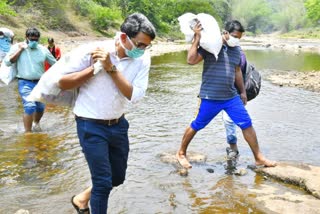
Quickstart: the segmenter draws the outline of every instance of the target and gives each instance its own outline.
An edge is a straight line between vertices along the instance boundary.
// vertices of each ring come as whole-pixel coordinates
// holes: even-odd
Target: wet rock
[[[247,174],[248,173],[246,169],[242,168],[240,169],[238,169],[233,173],[238,176],[243,176]]]
[[[188,160],[192,163],[205,163],[207,158],[206,155],[194,152],[188,152],[187,156]],[[175,155],[177,153],[175,152],[165,152],[160,154],[160,160],[165,163],[178,164],[178,162]]]
[[[293,184],[303,188],[315,197],[320,199],[320,167],[303,164],[280,163],[275,167],[271,167],[261,168],[255,169],[255,172],[260,173],[287,183]],[[320,208],[320,200],[319,203],[319,210]]]
[[[283,213],[298,214],[305,213],[320,214],[320,200],[310,195],[303,194],[292,191],[285,191],[278,186],[260,185],[258,189],[249,189],[249,192],[256,195],[253,203],[254,203],[257,208],[263,210],[263,213]]]
[[[188,176],[188,169],[182,168],[180,169],[178,169],[178,173],[179,175],[184,177]]]
[[[210,173],[214,173],[214,169],[210,168],[205,169]]]
[[[251,194],[255,195],[251,202],[256,207],[264,213],[287,213],[294,214],[307,213],[320,214],[320,202],[319,198],[320,188],[320,167],[303,164],[283,163],[278,163],[277,167],[259,167],[249,166],[247,167],[262,175],[262,179],[266,181],[259,185],[258,188],[253,188],[247,189],[250,193],[245,193],[246,189],[243,189],[244,194]],[[296,188],[292,188],[292,185],[287,185],[289,183],[303,188],[308,191],[306,192]],[[278,179],[281,183],[276,183]],[[313,194],[311,196],[307,193]],[[280,185],[285,183],[286,185]]]
[[[21,210],[19,210],[14,214],[29,214],[31,213],[27,210],[19,209]]]

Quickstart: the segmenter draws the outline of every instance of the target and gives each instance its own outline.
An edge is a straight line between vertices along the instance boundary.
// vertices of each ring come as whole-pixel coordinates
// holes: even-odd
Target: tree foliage
[[[16,14],[16,13],[8,4],[6,0],[0,0],[0,15],[10,15],[15,16]]]
[[[320,18],[320,0],[306,0],[304,4],[306,8],[307,12],[307,17],[314,22],[316,22],[316,24],[319,24]]]
[[[219,22],[221,29],[224,23],[232,19],[237,19],[245,26],[246,30],[254,33],[278,31],[279,30],[285,32],[310,26],[320,25],[320,0],[160,0],[55,0],[0,0],[0,16],[5,17],[16,15],[24,14],[20,19],[22,23],[30,25],[36,25],[42,28],[52,29],[66,31],[75,29],[67,14],[71,8],[79,15],[90,21],[93,28],[100,31],[117,30],[125,17],[130,14],[136,12],[140,12],[147,16],[157,29],[159,35],[174,37],[182,36],[179,29],[177,18],[186,12],[190,12],[195,14],[202,13],[207,13],[213,16]]]
[[[265,0],[233,0],[232,3],[232,18],[235,19],[239,20],[248,30],[255,33],[257,32],[266,30],[268,27],[268,23],[270,23],[269,19],[268,21],[269,16],[272,12],[267,1]]]

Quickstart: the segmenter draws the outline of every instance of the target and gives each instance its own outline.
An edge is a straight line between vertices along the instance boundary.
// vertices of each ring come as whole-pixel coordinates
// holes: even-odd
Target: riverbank
[[[292,52],[298,55],[302,52],[311,52],[320,54],[320,40],[316,39],[292,39],[288,38],[284,39],[273,35],[268,36],[264,35],[265,36],[249,37],[245,36],[241,41],[241,45],[244,51],[250,49],[254,49],[275,50]],[[276,69],[263,71],[266,79],[279,86],[297,87],[316,92],[320,92],[320,82],[318,81],[320,77],[320,68],[318,71],[306,72],[301,72],[293,70],[288,71],[282,70],[277,70]],[[172,41],[164,41],[160,39],[153,42],[153,46],[150,50],[151,56],[158,56],[166,53],[177,52],[187,50],[191,45],[180,41],[176,42]],[[84,36],[80,37],[71,37],[67,39],[61,39],[57,43],[61,48],[64,53],[68,52],[74,48],[89,41],[100,41],[106,38],[98,37],[89,37]]]
[[[245,36],[241,42],[241,45],[244,51],[250,49],[272,50],[275,51],[284,51],[293,53],[297,55],[304,52],[310,52],[320,54],[320,39],[305,39],[281,38],[276,35],[263,35],[265,36],[249,37]],[[316,92],[320,92],[320,84],[319,80],[320,76],[320,67],[319,70],[315,70],[310,72],[301,72],[293,70],[279,70],[273,69],[262,71],[266,74],[265,77],[266,79],[279,86],[297,87]]]

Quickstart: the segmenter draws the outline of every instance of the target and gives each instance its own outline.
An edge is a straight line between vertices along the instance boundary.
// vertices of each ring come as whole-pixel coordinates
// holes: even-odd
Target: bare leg
[[[238,151],[238,149],[237,144],[229,144],[231,149],[234,151]]]
[[[24,126],[26,134],[28,132],[32,132],[31,128],[32,130],[33,115],[24,114],[23,117]]]
[[[92,187],[90,187],[88,188],[74,197],[73,201],[75,205],[76,204],[80,209],[83,209],[88,208],[88,204],[89,200],[90,200]]]
[[[35,112],[34,115],[33,120],[35,123],[39,123],[44,113],[45,112]]]
[[[242,130],[244,138],[248,143],[253,153],[255,159],[256,165],[261,166],[272,167],[276,166],[276,162],[275,161],[271,161],[265,158],[263,154],[261,152],[258,143],[256,135],[256,133],[253,127],[252,126],[248,128],[243,130]]]
[[[195,129],[194,131],[189,125],[186,130],[182,139],[182,142],[180,147],[177,153],[176,154],[176,158],[177,158],[179,163],[185,168],[191,168],[192,166],[189,162],[186,157],[187,149],[189,144],[195,135],[196,133]]]

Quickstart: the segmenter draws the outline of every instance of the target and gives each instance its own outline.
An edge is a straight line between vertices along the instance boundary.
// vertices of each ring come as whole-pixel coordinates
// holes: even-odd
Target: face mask
[[[132,42],[128,36],[127,37],[128,39],[133,48],[130,50],[127,49],[127,47],[126,49],[122,43],[121,39],[120,38],[120,43],[123,48],[125,49],[125,53],[128,57],[133,58],[138,58],[142,56],[144,54],[145,50],[137,48]]]
[[[33,49],[37,47],[38,43],[37,41],[29,41],[28,44],[29,48]]]
[[[240,46],[239,39],[232,36],[231,37],[230,35],[228,40],[226,40],[227,45],[230,47]]]

